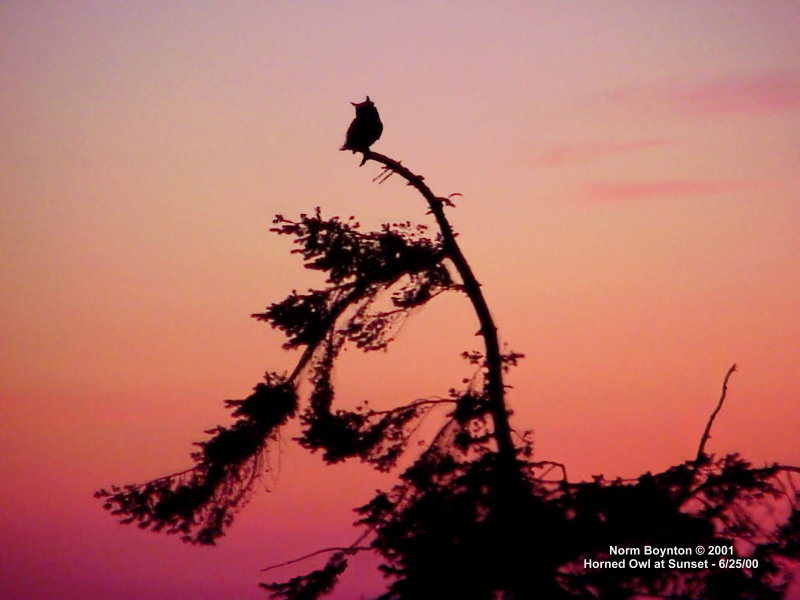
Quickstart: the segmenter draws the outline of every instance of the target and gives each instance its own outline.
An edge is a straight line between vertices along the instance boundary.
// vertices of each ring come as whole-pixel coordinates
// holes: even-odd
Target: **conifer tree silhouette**
[[[379,183],[396,174],[421,195],[437,227],[434,235],[425,224],[391,223],[376,231],[364,231],[355,219],[323,218],[321,208],[295,219],[276,216],[272,232],[292,237],[306,268],[326,273],[326,286],[303,293],[294,292],[253,316],[286,334],[285,348],[303,350],[291,373],[269,372],[245,399],[225,401],[235,419],[230,425],[216,427],[193,454],[194,467],[144,483],[98,490],[105,508],[125,523],[174,534],[193,544],[214,544],[231,524],[268,464],[265,458],[284,424],[297,417],[303,426],[298,442],[330,464],[355,458],[383,472],[393,469],[423,417],[445,407],[437,434],[398,477],[398,483],[357,509],[360,533],[354,543],[310,553],[329,555],[324,567],[285,582],[260,584],[274,599],[317,600],[333,590],[352,556],[364,551],[379,554],[388,589],[377,600],[609,599],[644,598],[755,600],[786,598],[800,562],[800,499],[796,487],[799,467],[775,464],[758,468],[736,454],[717,457],[705,451],[711,428],[724,402],[734,366],[726,374],[720,399],[704,431],[694,460],[632,479],[568,480],[566,467],[558,462],[534,459],[530,432],[515,434],[510,425],[503,376],[523,355],[501,350],[496,327],[481,288],[445,215],[454,198],[435,195],[422,178],[395,160],[368,149],[371,143],[344,145],[381,165]],[[445,293],[464,294],[474,311],[484,348],[463,353],[478,375],[446,397],[422,398],[386,411],[337,405],[331,372],[345,344],[367,352],[388,348],[397,328],[413,311]],[[657,568],[602,568],[615,557],[611,549],[644,547],[689,549],[689,553],[668,557],[688,562]],[[301,399],[297,389],[302,379],[311,383],[311,392]],[[389,298],[390,308],[380,308],[379,298]],[[729,568],[718,561],[736,559]]]

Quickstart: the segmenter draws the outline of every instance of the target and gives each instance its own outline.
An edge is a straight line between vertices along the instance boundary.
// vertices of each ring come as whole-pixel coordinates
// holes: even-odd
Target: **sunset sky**
[[[366,227],[392,221],[430,221],[422,201],[396,177],[376,186],[377,166],[338,150],[354,112],[350,102],[373,98],[386,128],[374,148],[420,173],[438,195],[463,194],[449,213],[509,348],[527,356],[509,377],[514,427],[533,430],[537,458],[565,462],[574,481],[596,474],[632,476],[692,459],[728,366],[739,363],[707,451],[739,452],[756,463],[800,461],[800,3],[791,0],[447,2],[288,2],[12,1],[0,2],[0,402],[0,594],[5,600],[266,599],[255,584],[319,566],[315,561],[261,575],[259,569],[326,546],[348,545],[356,536],[351,509],[394,480],[356,464],[327,468],[285,436],[262,489],[216,548],[189,547],[172,538],[118,525],[91,496],[98,487],[141,481],[183,469],[204,430],[230,421],[222,400],[246,396],[265,371],[290,369],[296,356],[281,349],[282,336],[248,316],[293,290],[320,284],[319,275],[303,270],[288,241],[267,232],[276,213],[292,217],[321,205],[324,215],[355,215]],[[347,353],[337,372],[338,401],[351,406],[366,398],[377,407],[445,393],[473,371],[458,355],[479,345],[476,322],[464,298],[453,293],[415,314],[387,354]],[[360,563],[335,599],[366,597],[381,586]]]

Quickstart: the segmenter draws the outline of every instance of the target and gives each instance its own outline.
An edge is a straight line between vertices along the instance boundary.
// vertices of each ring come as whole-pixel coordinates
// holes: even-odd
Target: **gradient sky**
[[[717,452],[739,451],[752,460],[800,463],[800,277],[800,3],[781,1],[300,2],[41,2],[0,2],[0,353],[0,594],[6,600],[91,597],[95,600],[265,598],[255,583],[296,573],[288,568],[262,577],[257,569],[324,547],[353,541],[351,508],[368,500],[375,487],[391,483],[358,465],[325,468],[294,445],[288,433],[275,460],[280,473],[265,480],[273,492],[258,494],[217,548],[199,548],[116,524],[90,495],[99,486],[140,481],[184,468],[203,430],[228,420],[221,400],[244,397],[265,371],[291,367],[278,334],[248,316],[291,291],[319,283],[268,229],[275,212],[293,216],[321,204],[326,215],[357,215],[363,224],[426,218],[421,200],[394,178],[379,187],[370,181],[379,171],[338,150],[357,101],[370,94],[386,125],[376,149],[421,172],[437,194],[462,193],[451,216],[509,347],[527,355],[510,377],[515,428],[533,428],[538,458],[565,461],[573,480],[596,474],[632,476],[692,458],[728,366],[740,364],[707,449]],[[368,357],[350,351],[336,374],[343,402],[370,398],[375,406],[443,393],[471,372],[458,353],[477,346],[475,321],[463,299],[455,295],[423,309],[405,328],[392,352]],[[360,565],[343,589],[355,591],[368,565]]]

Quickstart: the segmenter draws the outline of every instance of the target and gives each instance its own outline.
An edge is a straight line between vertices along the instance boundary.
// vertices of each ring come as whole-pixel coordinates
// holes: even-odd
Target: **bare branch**
[[[331,547],[320,549],[291,560],[268,566],[259,570],[265,572],[300,562],[312,558],[321,554],[333,552],[342,552],[346,554],[354,554],[363,551],[374,551],[375,549],[369,546],[355,546],[344,547]]]
[[[456,404],[456,400],[448,398],[430,398],[426,399],[419,399],[404,405],[384,410],[370,410],[366,413],[369,415],[378,415],[391,414],[425,405],[448,404]]]
[[[508,411],[505,402],[505,387],[503,381],[503,361],[496,327],[480,285],[458,244],[451,226],[445,215],[443,205],[452,205],[451,199],[436,196],[424,181],[424,177],[413,172],[396,160],[367,149],[364,153],[364,160],[373,160],[383,165],[384,170],[398,174],[424,197],[439,226],[448,257],[452,261],[462,280],[464,291],[472,304],[480,325],[479,334],[485,339],[487,376],[486,386],[490,404],[490,411],[494,424],[494,434],[502,464],[510,468],[509,472],[513,472],[513,467],[516,462],[516,453],[511,434]],[[379,182],[385,181],[389,175],[385,175]]]
[[[702,460],[705,454],[705,446],[710,436],[710,432],[717,415],[720,411],[726,398],[728,382],[731,376],[737,369],[737,365],[734,363],[727,372],[723,382],[721,395],[718,403],[715,409],[712,413],[708,421],[700,442],[695,460],[695,470],[696,472],[696,467]]]
[[[567,483],[568,481],[567,470],[565,465],[561,463],[553,461],[538,461],[527,465],[532,469],[548,467],[539,478],[542,479],[554,469],[560,469],[562,473],[562,482]]]

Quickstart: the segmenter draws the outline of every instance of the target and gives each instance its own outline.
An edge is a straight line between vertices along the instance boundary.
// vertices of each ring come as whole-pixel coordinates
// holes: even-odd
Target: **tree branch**
[[[679,497],[679,503],[682,504],[690,498],[695,497],[702,486],[692,489],[695,484],[698,470],[702,462],[706,459],[705,450],[705,446],[710,436],[710,432],[716,417],[720,411],[726,398],[728,381],[737,368],[735,362],[729,369],[726,374],[723,381],[721,395],[717,405],[709,418],[699,444],[698,451],[684,484],[681,495]]]
[[[705,454],[705,446],[710,436],[710,432],[717,415],[720,411],[726,398],[728,382],[731,375],[737,370],[737,365],[734,363],[727,372],[723,382],[721,394],[719,401],[715,409],[712,413],[708,421],[700,442],[695,460],[695,470]]]
[[[407,404],[384,410],[370,410],[365,412],[369,415],[380,415],[391,414],[415,408],[419,406],[427,405],[446,404],[455,404],[458,402],[454,399],[446,398],[428,398],[426,399],[418,399]]]
[[[505,387],[503,382],[502,359],[496,326],[490,312],[480,285],[459,246],[451,226],[445,215],[443,206],[450,203],[449,199],[436,196],[424,181],[424,177],[414,173],[397,161],[381,154],[369,150],[364,153],[364,161],[373,160],[383,165],[387,173],[396,173],[402,177],[424,197],[439,226],[446,252],[462,279],[464,291],[472,303],[480,325],[479,334],[485,339],[487,372],[486,387],[489,403],[489,409],[494,425],[494,434],[501,463],[510,467],[515,463],[516,453],[511,434],[508,411],[505,402]]]
[[[260,569],[261,572],[265,572],[300,562],[324,553],[337,552],[342,552],[346,554],[352,554],[363,551],[375,551],[375,549],[370,546],[350,546],[348,547],[331,547],[320,549],[296,558],[276,564],[271,565]]]

